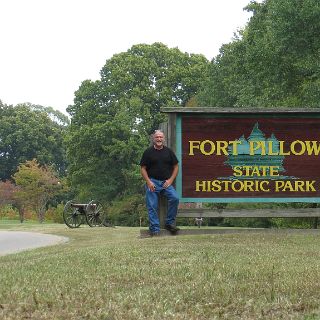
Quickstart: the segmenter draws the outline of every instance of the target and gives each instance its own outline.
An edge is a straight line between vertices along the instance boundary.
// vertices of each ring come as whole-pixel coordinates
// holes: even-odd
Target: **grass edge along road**
[[[139,239],[139,228],[96,228],[82,227],[78,229],[68,229],[65,225],[51,224],[33,224],[17,225],[6,223],[6,229],[48,233],[69,237],[70,241],[64,244],[27,251],[16,254],[0,257],[0,319],[7,319],[269,319],[319,319],[320,285],[320,253],[319,246],[320,234],[235,234],[167,237]],[[0,229],[4,229],[0,220]]]

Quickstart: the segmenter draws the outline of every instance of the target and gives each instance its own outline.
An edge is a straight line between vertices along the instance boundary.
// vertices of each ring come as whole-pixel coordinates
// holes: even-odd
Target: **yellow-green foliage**
[[[51,221],[57,223],[64,223],[63,216],[64,204],[58,204],[57,207],[50,207],[46,212],[45,217],[46,221]]]
[[[19,165],[17,172],[13,176],[15,182],[19,189],[15,194],[15,196],[24,206],[32,208],[37,213],[39,221],[43,221],[47,202],[60,191],[62,186],[53,169],[46,166],[40,166],[36,159],[34,159]]]
[[[0,206],[0,219],[6,218],[7,219],[18,219],[18,214],[17,210],[12,207],[12,205],[3,205],[5,206]]]

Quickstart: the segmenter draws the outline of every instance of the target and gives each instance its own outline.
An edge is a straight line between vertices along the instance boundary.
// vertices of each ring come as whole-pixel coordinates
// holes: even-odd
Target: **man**
[[[160,130],[156,130],[152,136],[153,145],[144,151],[142,158],[140,162],[142,176],[146,182],[146,202],[149,218],[149,228],[151,236],[158,236],[160,233],[160,226],[158,214],[158,196],[161,191],[168,199],[168,210],[165,224],[165,228],[172,233],[175,233],[180,229],[175,226],[175,222],[179,201],[177,193],[175,189],[172,185],[178,173],[178,161],[176,156],[172,150],[164,145],[165,139],[164,133]]]

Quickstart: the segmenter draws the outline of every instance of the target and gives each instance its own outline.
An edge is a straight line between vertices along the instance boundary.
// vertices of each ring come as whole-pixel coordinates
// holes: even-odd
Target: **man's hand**
[[[147,186],[150,191],[153,192],[155,191],[155,186],[151,180],[147,182]]]
[[[172,186],[173,181],[170,179],[169,179],[165,181],[163,185],[164,188],[168,188],[171,184]]]

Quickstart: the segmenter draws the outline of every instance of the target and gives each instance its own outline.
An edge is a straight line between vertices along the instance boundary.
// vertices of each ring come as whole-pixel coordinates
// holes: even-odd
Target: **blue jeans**
[[[153,192],[150,191],[146,185],[146,204],[148,212],[150,225],[149,228],[151,232],[160,232],[160,226],[158,214],[158,196],[161,191],[167,197],[168,201],[168,208],[166,220],[165,224],[174,224],[177,213],[179,202],[179,198],[177,192],[173,186],[169,186],[168,188],[164,188],[163,185],[165,181],[155,179],[151,178],[151,180],[155,186],[155,191]]]

